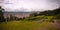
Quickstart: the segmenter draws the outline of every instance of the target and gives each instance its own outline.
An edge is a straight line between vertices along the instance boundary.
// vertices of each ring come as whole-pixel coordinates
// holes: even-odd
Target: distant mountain
[[[26,17],[30,15],[30,12],[4,12],[4,16],[6,17],[10,15],[16,16],[20,18],[21,17]]]

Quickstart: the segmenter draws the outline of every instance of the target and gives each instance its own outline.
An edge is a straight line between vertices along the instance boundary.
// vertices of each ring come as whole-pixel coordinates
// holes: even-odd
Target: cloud
[[[43,11],[41,9],[43,9],[43,10],[54,9],[60,7],[60,0],[4,0],[4,1],[1,1],[3,3],[3,7],[6,8],[7,11],[15,11],[15,10],[17,11],[16,9],[19,9],[19,11]],[[7,10],[8,8],[13,10]],[[21,8],[25,10],[21,10]],[[26,10],[27,8],[28,10]],[[33,10],[32,10],[33,9]],[[39,9],[40,9],[40,10]]]

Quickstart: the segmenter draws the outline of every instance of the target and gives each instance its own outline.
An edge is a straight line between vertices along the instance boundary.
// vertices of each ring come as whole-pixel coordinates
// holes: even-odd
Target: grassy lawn
[[[0,24],[0,30],[56,30],[56,27],[55,29],[52,25],[51,26],[49,22],[38,23],[33,21],[32,22],[30,21],[13,21],[9,22],[4,22]]]

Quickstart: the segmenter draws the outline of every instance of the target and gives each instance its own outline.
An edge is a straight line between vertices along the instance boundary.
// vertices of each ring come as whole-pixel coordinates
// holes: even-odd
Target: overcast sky
[[[59,7],[60,7],[60,0],[0,0],[0,5],[4,7],[3,8],[7,11],[42,11],[50,9],[55,9]]]

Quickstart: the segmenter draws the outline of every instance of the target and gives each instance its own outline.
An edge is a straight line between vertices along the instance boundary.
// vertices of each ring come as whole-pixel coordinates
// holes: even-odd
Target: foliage
[[[36,16],[38,16],[38,13],[36,12],[30,14],[31,17]]]
[[[56,15],[56,18],[54,19],[60,19],[60,14]]]
[[[60,14],[60,8],[58,8],[53,10],[49,10],[41,12],[40,11],[40,15],[50,16],[54,16]]]
[[[0,22],[5,22],[5,20],[3,14],[4,9],[0,6]]]

